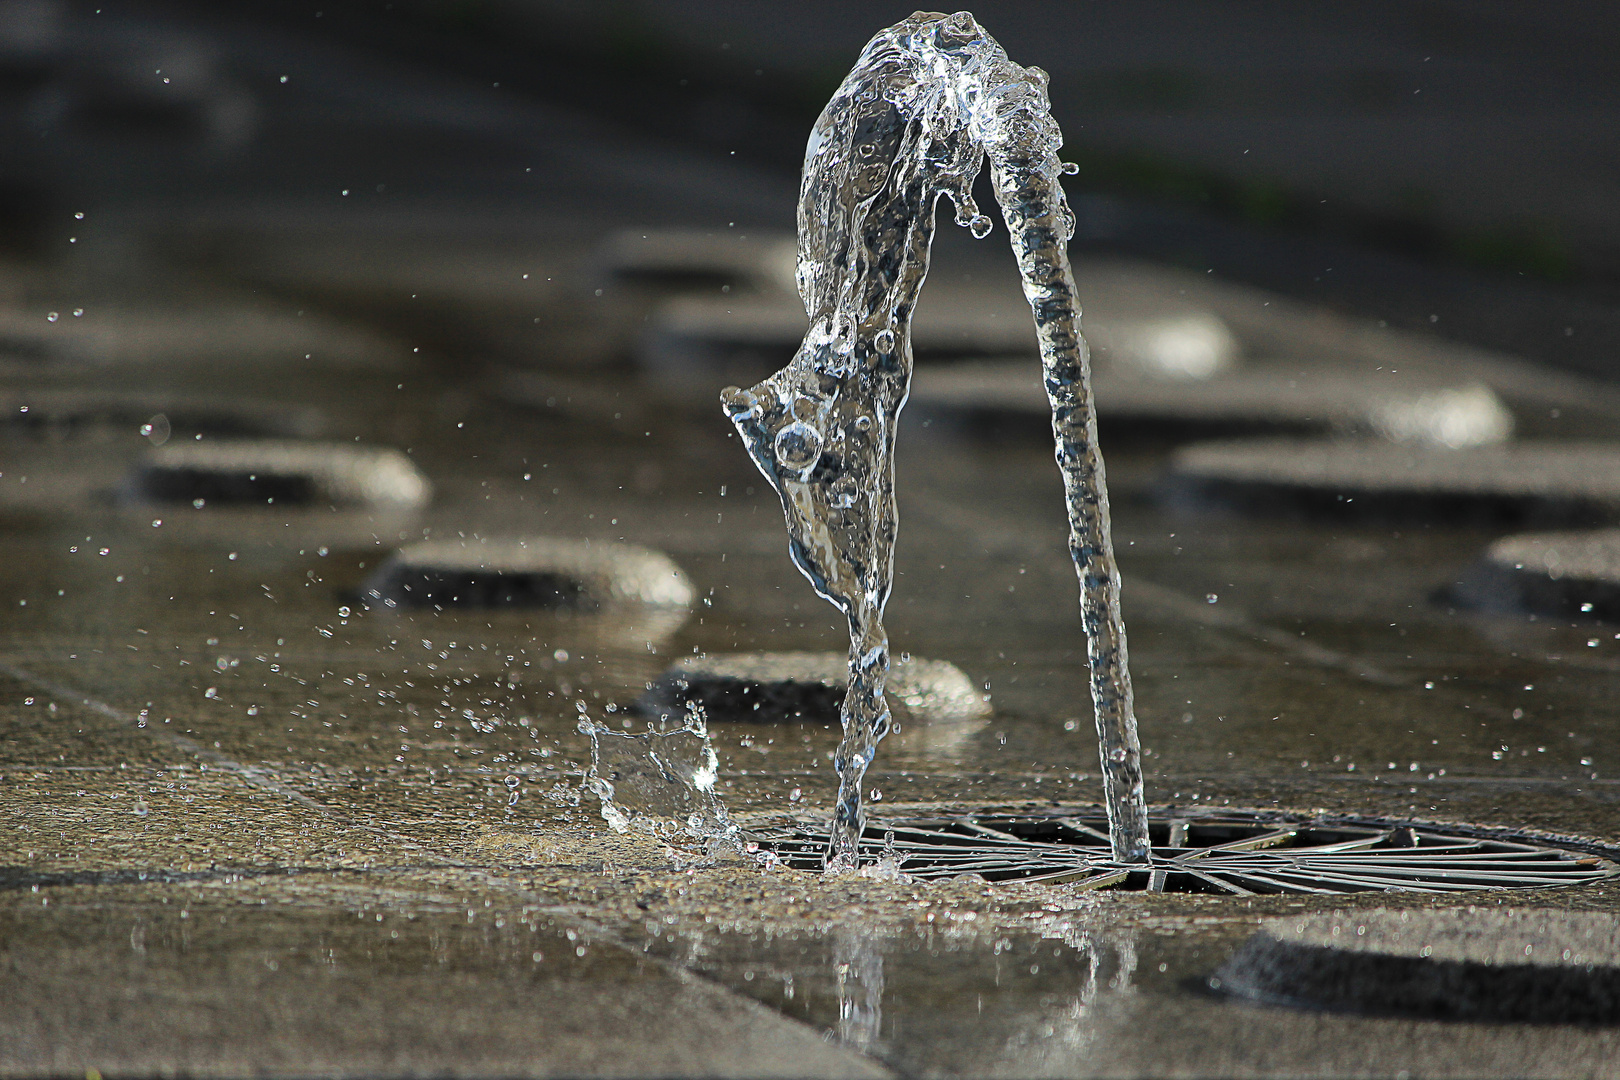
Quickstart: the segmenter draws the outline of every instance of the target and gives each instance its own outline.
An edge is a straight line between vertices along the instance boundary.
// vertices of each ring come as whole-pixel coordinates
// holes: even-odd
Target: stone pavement
[[[634,732],[648,686],[685,657],[840,650],[844,629],[787,561],[779,509],[709,400],[687,407],[635,372],[634,342],[668,286],[612,281],[598,262],[603,238],[642,222],[791,208],[791,187],[631,141],[568,116],[491,100],[476,86],[415,93],[399,72],[336,55],[320,80],[306,66],[231,169],[151,159],[53,258],[0,262],[0,298],[15,325],[45,329],[0,344],[0,946],[0,1073],[245,1075],[1616,1075],[1620,1052],[1610,1027],[1358,1016],[1214,996],[1207,982],[1269,919],[1485,908],[1620,915],[1615,881],[1562,890],[1287,896],[1094,892],[979,879],[834,878],[611,830],[581,783],[591,759],[579,718]],[[1163,498],[1173,436],[1106,444],[1150,801],[1189,816],[1245,807],[1500,827],[1611,850],[1620,742],[1613,683],[1620,643],[1581,622],[1456,610],[1445,597],[1498,532],[1442,516],[1419,524],[1206,513]],[[898,574],[890,621],[895,650],[952,663],[989,694],[992,711],[936,740],[915,724],[884,744],[870,774],[878,816],[990,806],[1046,810],[1095,804],[1098,776],[1073,578],[1049,446],[969,438],[919,417],[901,429]],[[408,545],[533,539],[658,551],[683,575],[669,604],[366,606],[378,569]],[[1170,274],[1253,355],[1325,356],[1370,367],[1410,361],[1490,386],[1523,432],[1544,439],[1552,410],[1601,441],[1613,391],[1208,282],[1198,290]],[[127,481],[147,463],[247,436],[396,450],[425,481],[408,507],[145,499]],[[715,790],[744,827],[828,807],[836,731],[823,724],[714,718]],[[945,241],[935,273],[964,287],[983,267]],[[273,78],[296,49],[267,38],[242,63]],[[442,202],[383,199],[411,177],[445,180]],[[278,154],[321,166],[272,185]],[[216,185],[177,209],[177,175]],[[38,343],[72,327],[96,348]],[[356,161],[394,172],[361,187]]]

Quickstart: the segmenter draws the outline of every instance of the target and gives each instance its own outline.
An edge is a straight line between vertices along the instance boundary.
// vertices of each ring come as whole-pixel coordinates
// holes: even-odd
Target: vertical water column
[[[1075,226],[1059,181],[1061,135],[1046,106],[1044,71],[1031,67],[1026,76],[1038,93],[1038,108],[1025,101],[1019,112],[1000,116],[1005,135],[986,148],[995,188],[1037,330],[1045,386],[1052,409],[1056,459],[1063,479],[1070,529],[1069,548],[1080,586],[1081,619],[1087,640],[1091,687],[1113,855],[1121,862],[1143,862],[1150,853],[1140,754],[1125,630],[1120,604],[1120,580],[1111,540],[1111,521],[1104,463],[1099,449],[1088,350],[1079,328],[1080,315],[1066,246]]]

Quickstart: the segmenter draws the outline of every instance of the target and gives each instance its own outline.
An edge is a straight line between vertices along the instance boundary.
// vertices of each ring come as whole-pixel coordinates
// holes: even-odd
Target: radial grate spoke
[[[887,853],[898,860],[903,872],[921,880],[939,880],[972,873],[993,882],[1023,881],[1085,889],[1115,888],[1253,895],[1257,893],[1459,892],[1509,888],[1544,888],[1604,880],[1620,872],[1611,858],[1579,847],[1564,847],[1528,838],[1359,819],[1341,822],[1291,819],[1284,815],[1237,811],[1201,818],[1183,816],[1153,821],[1153,834],[1167,840],[1153,849],[1150,864],[1123,866],[1113,862],[1105,820],[1100,813],[1067,813],[1039,816],[984,813],[870,823],[862,842],[863,856],[873,860]],[[828,844],[825,828],[781,827],[751,837],[792,867],[818,869]]]

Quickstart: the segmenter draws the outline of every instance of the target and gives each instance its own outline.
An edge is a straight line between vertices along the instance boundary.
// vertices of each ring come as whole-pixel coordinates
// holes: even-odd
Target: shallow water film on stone
[[[1035,322],[1070,519],[1070,547],[1079,580],[1113,852],[1118,861],[1141,862],[1148,847],[1140,762],[1104,475],[1089,387],[1089,365],[1065,247],[1074,224],[1059,182],[1061,134],[1049,112],[1044,71],[1018,66],[966,11],[952,16],[920,13],[874,36],[818,120],[807,146],[798,213],[798,288],[812,324],[791,364],[748,391],[728,387],[722,399],[754,461],[782,498],[793,559],[819,593],[846,614],[850,628],[850,681],[841,713],[844,734],[834,762],[840,778],[828,856],[829,870],[855,870],[864,820],[861,785],[878,745],[894,726],[883,692],[891,660],[882,616],[891,590],[897,518],[894,491],[894,435],[912,375],[911,318],[928,269],[935,203],[949,197],[958,223],[982,239],[992,226],[974,203],[970,188],[987,157]]]

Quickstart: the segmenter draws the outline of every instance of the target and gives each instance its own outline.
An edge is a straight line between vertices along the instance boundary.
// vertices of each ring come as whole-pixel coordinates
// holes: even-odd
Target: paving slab
[[[879,1064],[824,1040],[819,1033],[733,993],[599,939],[583,938],[571,924],[516,907],[497,912],[446,891],[398,894],[385,910],[353,889],[351,905],[325,906],[282,888],[244,897],[133,887],[53,890],[48,896],[17,889],[0,898],[0,966],[9,973],[0,1012],[0,1074],[63,1074],[567,1076],[887,1076]]]
[[[1620,520],[1620,443],[1529,441],[1452,450],[1348,440],[1258,439],[1192,445],[1177,452],[1169,465],[1168,480],[1172,499],[1256,509],[1483,524],[1541,523],[1599,524]]]

